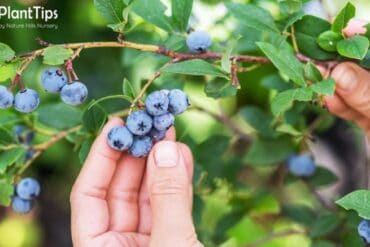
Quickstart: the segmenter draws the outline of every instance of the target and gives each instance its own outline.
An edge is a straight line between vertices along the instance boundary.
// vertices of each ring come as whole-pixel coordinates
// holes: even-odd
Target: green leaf
[[[9,206],[11,202],[11,196],[13,195],[14,191],[14,186],[10,183],[8,183],[3,181],[1,182],[0,183],[0,205],[5,206]]]
[[[8,124],[13,124],[21,121],[21,120],[17,115],[12,112],[5,112],[7,111],[0,113],[0,126],[4,126]]]
[[[234,48],[233,46],[230,46],[223,55],[221,61],[221,66],[223,70],[227,73],[231,73],[231,65],[232,67],[230,59],[231,58],[231,54]]]
[[[14,143],[16,141],[13,138],[12,134],[7,130],[4,128],[0,127],[0,145],[6,145]]]
[[[227,236],[231,237],[237,241],[237,246],[243,246],[247,244],[252,243],[258,240],[263,238],[267,233],[262,226],[252,220],[251,218],[247,217],[243,217],[238,223],[227,231]],[[248,232],[248,234],[244,233]]]
[[[329,78],[329,79],[324,80],[314,84],[311,86],[310,87],[312,90],[313,91],[319,94],[330,96],[334,94],[336,85],[335,81],[333,79]]]
[[[72,49],[67,49],[60,45],[56,45],[48,48],[43,52],[43,62],[44,64],[53,65],[59,65],[64,63],[64,61],[71,57],[73,53]]]
[[[317,82],[322,80],[323,79],[321,74],[320,72],[314,64],[310,62],[309,62],[305,65],[304,70],[304,74],[306,79],[312,82]]]
[[[92,102],[93,106],[88,106],[86,110],[84,112],[82,118],[83,122],[83,126],[90,132],[96,133],[99,132],[105,123],[107,119],[107,114],[105,110],[98,104],[94,104],[94,102]]]
[[[278,94],[272,99],[271,106],[271,110],[274,115],[277,116],[291,108],[293,104],[294,100],[294,91],[292,90],[288,90]]]
[[[321,240],[317,240],[319,241],[314,241],[311,245],[310,247],[336,247],[337,245],[335,243],[327,241]]]
[[[123,94],[132,100],[135,98],[136,94],[134,89],[130,81],[125,78],[124,77],[123,84]]]
[[[308,15],[296,22],[294,26],[295,28],[295,34],[299,50],[301,52],[305,55],[311,58],[319,60],[327,60],[332,59],[336,57],[336,53],[331,53],[321,49],[317,42],[317,40],[320,34],[330,29],[330,23],[327,21],[317,17]]]
[[[331,30],[333,31],[341,34],[343,29],[345,28],[350,19],[351,19],[355,16],[356,12],[356,8],[355,7],[352,3],[348,2],[346,5],[339,13],[335,18],[333,22]]]
[[[159,0],[136,0],[133,4],[133,8],[134,12],[145,20],[165,30],[166,31],[171,31],[172,29],[169,17],[165,15],[166,8],[164,4]]]
[[[123,10],[125,7],[125,3],[121,0],[94,0],[94,4],[99,13],[110,23],[119,23],[123,21]]]
[[[245,157],[245,162],[252,165],[263,166],[270,165],[274,165],[279,162],[283,161],[288,158],[288,157],[294,150],[294,146],[291,140],[283,137],[278,139],[258,139],[254,141],[252,145],[249,149]]]
[[[0,81],[5,81],[9,79],[14,78],[16,74],[16,65],[14,64],[5,64],[1,66],[0,67]]]
[[[74,107],[67,105],[63,103],[55,103],[57,104],[44,105],[39,108],[38,113],[38,121],[46,126],[51,127],[57,129],[66,129],[71,128],[80,124],[82,116],[82,114],[80,110]]]
[[[339,216],[333,213],[327,213],[329,214],[320,215],[313,223],[310,230],[310,236],[315,238],[317,237],[324,236],[329,233],[331,232],[339,225],[340,221]]]
[[[276,128],[276,132],[277,131],[281,133],[288,134],[295,137],[302,136],[303,134],[303,133],[295,129],[292,125],[287,124],[283,124],[279,126]]]
[[[301,0],[280,0],[279,3],[280,7],[284,10],[286,10],[287,13],[292,14],[302,9],[302,5],[303,7],[302,2]]]
[[[165,40],[164,46],[169,49],[175,51],[181,50],[182,48],[186,46],[186,42],[184,36],[176,34],[172,34],[174,35],[170,35],[166,41]]]
[[[94,140],[90,138],[90,139],[85,140],[82,144],[80,149],[79,153],[78,157],[79,156],[80,163],[83,164],[85,161],[90,151],[90,149],[92,145]]]
[[[316,170],[314,175],[306,180],[307,183],[314,187],[326,186],[330,185],[334,183],[338,180],[338,177],[332,172],[326,168],[321,166],[318,166]]]
[[[190,60],[182,62],[172,64],[168,66],[163,69],[164,72],[173,73],[174,73],[203,76],[207,75],[211,75],[221,77],[228,79],[227,75],[220,69],[217,67],[203,60],[199,59],[193,59],[195,60]]]
[[[294,100],[301,101],[311,101],[313,98],[313,92],[310,87],[307,87],[303,88],[298,88],[293,90],[294,92]]]
[[[181,31],[186,31],[188,25],[188,21],[192,11],[193,1],[194,0],[172,0],[172,18],[177,28]]]
[[[283,31],[285,31],[295,23],[300,20],[305,16],[305,13],[302,11],[296,13],[292,15],[291,15],[284,21],[285,25],[284,26]]]
[[[370,191],[368,190],[357,190],[345,196],[337,201],[335,203],[347,210],[354,210],[358,213],[360,217],[370,220],[370,206],[369,208],[370,200]]]
[[[258,42],[257,44],[263,52],[272,62],[278,69],[281,72],[286,75],[291,79],[298,85],[306,85],[306,83],[303,74],[303,66],[293,54],[282,49],[279,49],[268,43]]]
[[[230,81],[223,78],[214,78],[216,79],[207,82],[205,86],[204,90],[207,96],[210,97],[217,99],[219,98],[235,96],[237,92],[237,89],[233,86],[231,85]]]
[[[7,150],[6,152],[0,153],[0,174],[4,174],[7,168],[8,167],[13,164],[26,153],[26,150],[22,148],[14,148],[16,149]]]
[[[317,42],[320,47],[325,50],[330,52],[334,52],[337,51],[337,44],[341,39],[342,41],[343,37],[342,35],[335,32],[329,30],[323,33],[318,37]]]
[[[370,69],[370,50],[368,50],[364,58],[361,60],[360,65],[365,68]]]
[[[0,43],[0,65],[4,64],[7,61],[11,59],[15,56],[15,52],[7,45],[3,43]]]
[[[275,32],[280,32],[276,26],[273,18],[269,12],[253,4],[244,4],[230,3],[226,3],[227,7],[231,13],[236,19],[240,20],[240,23],[249,27],[262,31]]]
[[[252,127],[258,132],[258,134],[264,137],[272,137],[276,134],[271,125],[273,118],[259,108],[252,106],[248,106],[242,108],[239,113],[242,118]]]
[[[339,54],[345,57],[356,59],[363,59],[366,55],[368,51],[369,47],[369,39],[363,36],[357,35],[350,38],[342,40],[337,43],[337,49]]]

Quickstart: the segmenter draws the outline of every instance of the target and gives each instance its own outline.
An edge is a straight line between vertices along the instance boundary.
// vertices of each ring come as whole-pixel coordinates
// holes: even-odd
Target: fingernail
[[[338,84],[337,84],[340,89],[344,91],[350,91],[355,88],[357,81],[357,76],[354,70],[349,68],[344,71],[343,72],[341,76],[339,77]]]
[[[156,165],[159,167],[173,167],[177,165],[178,161],[178,156],[179,156],[177,147],[176,143],[168,141],[164,141],[159,143],[158,143],[155,149],[154,158],[155,156]]]

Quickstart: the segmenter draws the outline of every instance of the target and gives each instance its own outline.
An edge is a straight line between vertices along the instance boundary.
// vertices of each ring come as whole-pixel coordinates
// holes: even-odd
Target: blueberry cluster
[[[44,88],[46,92],[56,93],[60,93],[61,98],[64,103],[75,106],[82,104],[87,98],[88,94],[88,90],[86,86],[82,83],[78,81],[73,81],[70,83],[67,82],[67,78],[65,74],[61,68],[50,67],[44,71],[41,77],[41,81]]]
[[[212,41],[210,36],[207,32],[201,31],[195,31],[191,33],[190,33],[186,40],[186,43],[188,47],[191,52],[200,53],[206,52],[208,48],[212,45]]]
[[[358,226],[358,228],[357,228],[359,236],[363,239],[366,244],[370,244],[370,221],[368,220],[362,220]]]
[[[172,90],[163,90],[155,91],[148,95],[145,102],[145,106],[146,110],[138,110],[129,115],[126,122],[126,126],[119,126],[112,129],[108,135],[108,143],[114,150],[124,151],[128,150],[129,153],[135,157],[144,157],[148,155],[154,142],[164,139],[167,130],[174,124],[175,116],[186,111],[190,104],[187,95],[182,91],[178,89]]]
[[[315,173],[316,169],[316,165],[313,158],[311,154],[302,154],[298,155],[293,155],[289,157],[287,161],[288,169],[293,175],[300,177],[309,177],[313,175]]]
[[[40,185],[36,179],[32,178],[23,178],[15,187],[15,194],[12,198],[12,202],[11,204],[12,208],[16,213],[25,214],[31,211],[33,207],[33,202],[35,198],[39,196],[41,190]]]

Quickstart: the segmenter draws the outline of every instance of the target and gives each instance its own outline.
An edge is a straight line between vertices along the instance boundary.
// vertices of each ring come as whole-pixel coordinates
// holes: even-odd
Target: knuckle
[[[123,201],[131,203],[136,203],[138,200],[139,196],[139,192],[136,190],[129,190],[123,189],[113,190],[110,196],[110,198],[114,200]]]
[[[187,189],[187,185],[185,181],[182,180],[184,179],[178,178],[173,177],[171,178],[167,178],[155,179],[151,184],[149,189],[151,194],[154,195],[173,195],[186,194]]]

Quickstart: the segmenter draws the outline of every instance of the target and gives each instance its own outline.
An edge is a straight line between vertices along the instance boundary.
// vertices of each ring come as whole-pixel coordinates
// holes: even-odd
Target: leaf
[[[301,0],[280,0],[279,2],[280,6],[284,11],[285,9],[287,13],[292,14],[300,10],[302,10],[301,9],[303,5]]]
[[[301,101],[311,101],[313,98],[313,93],[311,89],[312,88],[306,87],[302,88],[298,88],[293,90],[294,92],[294,97],[293,95],[294,100]]]
[[[192,11],[193,4],[193,0],[172,0],[172,18],[177,28],[181,31],[186,31],[188,25],[188,21]]]
[[[14,77],[15,77],[16,73],[16,68],[15,64],[5,64],[1,66],[0,67],[0,81],[5,81]]]
[[[313,89],[311,90],[319,94],[324,95],[330,96],[334,94],[336,85],[335,81],[333,79],[329,78],[329,79],[324,80],[314,84],[309,88]]]
[[[53,65],[59,65],[64,63],[64,61],[71,57],[73,53],[72,49],[67,49],[60,45],[56,45],[48,48],[43,52],[43,62],[44,64]]]
[[[194,60],[190,60],[182,62],[172,64],[168,66],[163,69],[164,72],[173,73],[174,73],[203,76],[207,75],[211,75],[221,77],[228,79],[227,75],[221,70],[217,67],[203,60],[199,59],[192,59]]]
[[[6,145],[14,143],[16,141],[13,138],[12,134],[7,130],[4,128],[0,127],[0,145]]]
[[[94,102],[92,102],[93,106],[88,106],[86,110],[84,112],[82,118],[83,122],[83,126],[90,132],[96,133],[99,132],[105,123],[107,119],[107,114],[103,108],[98,104],[94,104]]]
[[[16,149],[7,150],[6,152],[0,153],[0,174],[4,174],[7,168],[8,167],[13,164],[26,153],[26,150],[22,148],[14,148]]]
[[[285,31],[295,23],[300,20],[305,16],[305,13],[302,11],[300,11],[296,13],[292,15],[291,15],[287,18],[288,19],[284,21],[285,23],[283,30],[284,31]]]
[[[276,128],[276,132],[277,130],[278,132],[288,134],[295,137],[302,136],[303,134],[303,133],[295,129],[292,125],[287,124],[283,124],[279,126]]]
[[[165,40],[164,46],[169,49],[175,51],[181,50],[182,48],[186,46],[186,42],[184,36],[179,35],[175,34],[171,35],[170,35],[166,41]]]
[[[170,22],[170,20],[165,14],[166,8],[160,0],[137,0],[133,2],[133,8],[134,12],[145,20],[161,28],[166,31],[171,31],[172,29]]]
[[[370,200],[370,191],[368,190],[357,190],[345,196],[337,201],[335,203],[347,210],[355,210],[358,214],[361,217],[365,219],[370,220],[370,206],[369,208]]]
[[[8,124],[13,124],[19,122],[21,119],[15,114],[11,112],[5,112],[7,111],[0,113],[0,126],[4,126]]]
[[[63,103],[58,103],[54,104],[45,105],[41,106],[38,111],[38,121],[46,126],[51,127],[57,129],[67,129],[76,126],[81,122],[82,114],[80,110],[74,107],[67,105]]]
[[[292,90],[288,90],[278,94],[272,99],[271,106],[271,110],[274,115],[277,116],[284,112],[292,107],[294,100],[294,91]]]
[[[89,152],[94,140],[90,138],[90,139],[85,140],[82,144],[80,149],[79,154],[78,156],[81,164],[83,164],[85,161],[89,153]]]
[[[220,98],[235,96],[237,92],[237,89],[233,86],[231,85],[230,81],[223,78],[214,78],[216,79],[210,81],[206,83],[204,90],[207,96],[210,97],[217,99]]]
[[[298,85],[306,85],[306,83],[303,74],[303,66],[293,54],[282,49],[279,49],[268,43],[261,42],[256,43],[263,52],[272,62],[278,69],[282,73],[286,75],[291,79]]]
[[[0,65],[4,64],[7,61],[11,59],[15,56],[15,52],[7,45],[3,43],[0,43]]]
[[[346,5],[339,13],[335,18],[333,22],[331,30],[333,31],[341,34],[343,29],[345,28],[350,19],[351,19],[355,16],[356,12],[356,8],[355,7],[352,3],[348,2]]]
[[[361,60],[360,65],[365,68],[370,69],[370,50],[368,50],[364,58]]]
[[[314,175],[306,180],[307,183],[314,187],[326,186],[330,185],[338,180],[338,177],[332,172],[326,168],[325,167],[319,166],[316,170]]]
[[[227,231],[227,236],[231,237],[237,241],[237,246],[243,246],[247,244],[252,243],[258,240],[263,238],[267,233],[265,229],[262,226],[255,222],[250,218],[246,216],[245,216],[235,225]],[[244,234],[247,232],[249,234]]]
[[[227,73],[231,73],[231,62],[230,60],[231,54],[234,48],[233,46],[230,46],[223,55],[221,61],[221,66],[223,70]]]
[[[323,33],[318,37],[317,42],[320,47],[326,51],[333,52],[337,51],[337,44],[341,39],[342,41],[343,37],[342,35],[335,32],[329,30]]]
[[[309,62],[305,65],[304,70],[304,72],[305,78],[312,82],[317,82],[322,80],[323,79],[321,74],[320,72],[314,64],[310,62]]]
[[[258,139],[253,142],[246,155],[244,161],[252,165],[261,166],[274,165],[279,162],[283,161],[289,157],[294,150],[294,146],[292,142],[289,138],[282,137],[278,139]]]
[[[275,32],[280,32],[276,26],[273,18],[269,12],[253,4],[244,4],[230,3],[226,3],[226,6],[234,17],[240,21],[240,23],[249,27],[262,31]]]
[[[369,39],[363,36],[357,35],[350,38],[342,40],[337,43],[337,49],[339,54],[345,57],[356,59],[363,59],[366,55],[368,51],[369,47]]]
[[[123,21],[123,11],[125,7],[125,3],[121,0],[94,0],[94,3],[95,7],[102,16],[110,23],[119,23]]]
[[[14,191],[14,186],[10,183],[2,181],[1,183],[0,181],[0,205],[5,206],[9,206],[11,202],[11,196],[13,195]]]
[[[125,78],[124,77],[123,84],[123,94],[131,99],[131,100],[135,98],[136,96],[135,90],[134,89],[130,81]]]
[[[332,213],[327,213],[329,214],[320,215],[313,223],[310,230],[310,236],[314,238],[322,236],[324,236],[329,233],[333,231],[339,224],[341,222],[339,218],[336,214]]]
[[[271,125],[273,118],[259,108],[252,106],[248,106],[242,108],[239,113],[242,118],[252,127],[257,131],[259,135],[266,137],[272,137],[276,134]]]

